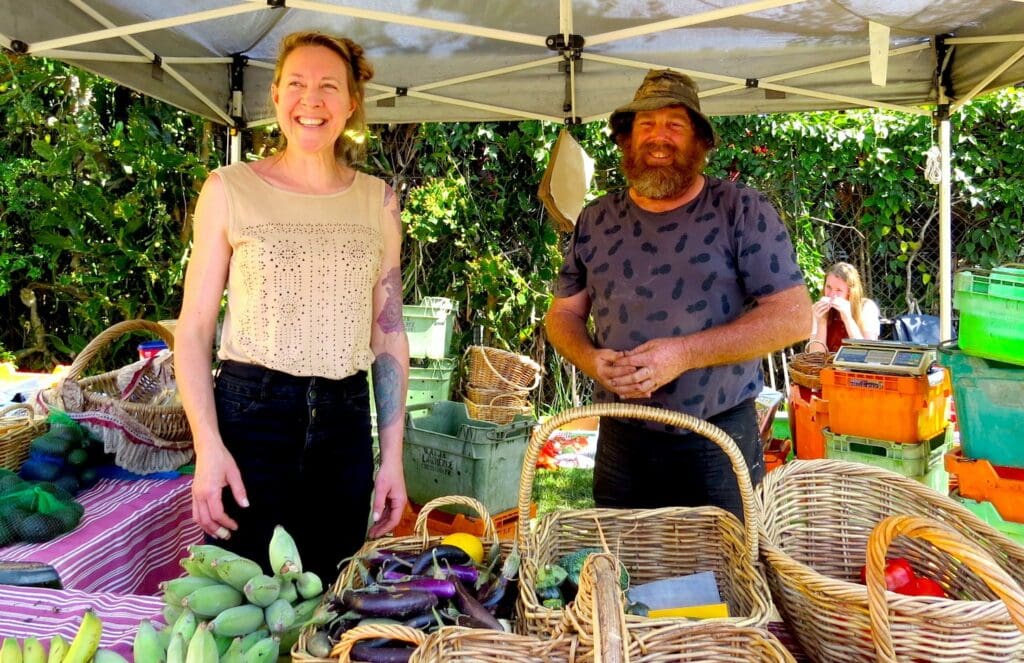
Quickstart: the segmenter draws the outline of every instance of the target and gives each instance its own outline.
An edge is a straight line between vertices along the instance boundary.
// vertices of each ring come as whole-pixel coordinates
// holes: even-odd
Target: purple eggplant
[[[424,550],[413,564],[409,572],[412,575],[424,575],[432,565],[439,565],[443,563],[451,564],[464,564],[470,561],[468,554],[462,549],[451,545],[441,544]]]
[[[479,591],[478,598],[482,605],[493,613],[506,594],[509,584],[514,581],[518,574],[520,563],[520,557],[517,546],[512,548],[502,567],[501,573]]]
[[[358,642],[351,648],[350,659],[353,663],[357,662],[368,663],[407,663],[415,649],[411,647],[394,647],[374,646],[368,643]]]
[[[412,590],[429,592],[435,595],[439,598],[451,598],[455,596],[455,581],[444,579],[439,579],[421,576],[417,578],[411,578],[389,583],[381,586],[386,588],[390,591],[407,591]]]
[[[362,590],[358,591],[346,590],[341,597],[342,603],[347,610],[354,610],[365,616],[399,618],[425,611],[436,606],[438,602],[438,597],[430,592],[410,590],[406,591],[374,591]]]
[[[465,615],[480,623],[482,628],[490,628],[498,630],[503,630],[502,626],[497,620],[469,591],[460,581],[455,583],[456,593],[454,599],[456,607]]]

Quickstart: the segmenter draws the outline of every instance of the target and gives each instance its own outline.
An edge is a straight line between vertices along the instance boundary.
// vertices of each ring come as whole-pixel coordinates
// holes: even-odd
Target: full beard
[[[634,150],[628,139],[622,146],[621,166],[629,184],[641,197],[658,200],[668,200],[682,196],[694,183],[701,174],[706,160],[707,150],[697,142],[693,142],[681,151],[670,145],[645,145]],[[654,147],[673,150],[673,163],[662,166],[649,166],[643,160],[644,155]]]

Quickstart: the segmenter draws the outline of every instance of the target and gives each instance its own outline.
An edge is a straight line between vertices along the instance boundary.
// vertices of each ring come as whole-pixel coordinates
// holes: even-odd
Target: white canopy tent
[[[833,109],[874,106],[916,114],[933,114],[940,123],[943,180],[940,189],[940,284],[944,338],[950,335],[951,291],[949,116],[973,97],[1024,79],[1024,0],[487,0],[31,0],[0,0],[0,45],[13,52],[60,59],[235,129],[273,122],[268,92],[277,45],[291,31],[311,29],[348,36],[363,45],[377,72],[367,99],[368,120],[375,123],[533,119],[573,122],[599,120],[631,97],[646,69],[668,67],[688,73],[700,82],[703,107],[711,115]]]

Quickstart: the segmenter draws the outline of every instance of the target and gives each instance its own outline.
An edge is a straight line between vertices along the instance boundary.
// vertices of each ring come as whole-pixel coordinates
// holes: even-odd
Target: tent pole
[[[228,165],[241,162],[241,148],[242,140],[241,131],[233,127],[228,127],[228,146],[226,158]]]
[[[952,339],[952,252],[951,229],[951,159],[950,122],[948,112],[940,116],[938,129],[939,139],[941,180],[939,186],[939,221],[940,243],[940,330],[942,339]]]

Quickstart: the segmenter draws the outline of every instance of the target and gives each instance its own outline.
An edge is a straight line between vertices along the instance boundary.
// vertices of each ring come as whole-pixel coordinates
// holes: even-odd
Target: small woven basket
[[[500,349],[484,346],[470,346],[467,350],[467,382],[477,388],[505,391],[532,391],[540,384],[541,368],[535,361],[528,357]]]
[[[803,650],[815,661],[876,661],[868,603],[868,588],[858,583],[860,568],[864,565],[872,531],[885,518],[895,515],[924,516],[950,527],[999,562],[1018,583],[1024,580],[1024,548],[1016,544],[953,500],[909,478],[870,465],[834,460],[792,461],[767,474],[758,491],[763,505],[762,556],[774,602]],[[899,660],[941,660],[958,652],[958,660],[1009,661],[1024,658],[1024,638],[1009,619],[1004,606],[977,576],[960,563],[923,542],[899,536],[890,547],[890,555],[905,557],[917,572],[937,580],[954,599],[889,595],[889,618]]]
[[[820,390],[822,386],[819,375],[822,369],[831,363],[834,354],[825,352],[805,352],[793,355],[788,364],[788,368],[791,381],[799,385],[815,390]]]
[[[633,582],[640,583],[703,571],[714,571],[722,601],[727,602],[731,616],[721,621],[744,626],[765,626],[772,608],[768,588],[757,566],[759,513],[745,461],[732,439],[721,429],[689,415],[652,407],[615,403],[572,408],[550,418],[534,430],[524,459],[519,489],[519,524],[529,522],[529,511],[539,450],[552,432],[567,422],[590,416],[608,416],[648,420],[696,432],[719,445],[728,456],[739,485],[745,521],[742,525],[734,515],[718,507],[667,507],[655,509],[607,509],[564,510],[546,514],[537,523],[531,535],[522,525],[517,532],[522,556],[516,630],[546,638],[558,633],[563,611],[544,607],[534,591],[541,568],[582,547],[601,547],[615,554],[627,569]],[[637,636],[665,627],[694,623],[680,618],[648,618],[626,615],[627,630]]]
[[[533,637],[492,630],[445,626],[427,637],[411,656],[408,663],[507,663],[511,661],[518,663],[576,663],[580,660],[576,653],[577,644],[575,638],[570,636],[543,640]]]
[[[511,406],[522,406],[529,404],[529,391],[525,390],[513,390],[481,388],[471,384],[468,384],[465,390],[465,397],[475,403],[486,405]]]
[[[46,432],[49,427],[45,418],[37,418],[33,407],[26,403],[19,403],[0,408],[0,467],[14,472],[18,472],[30,453],[29,447],[32,440]],[[24,415],[16,414],[23,411]]]
[[[347,663],[351,660],[351,650],[359,641],[381,638],[409,643],[417,646],[417,650],[428,636],[421,630],[397,624],[369,624],[357,626],[343,633],[340,640],[331,651],[331,660],[341,663]],[[295,661],[299,660],[293,656],[291,660]]]
[[[916,516],[889,516],[874,528],[868,542],[866,579],[870,620],[877,660],[883,663],[897,663],[897,653],[901,661],[925,651],[930,652],[929,660],[1011,660],[1007,658],[989,658],[996,650],[1010,654],[1009,642],[1012,628],[1005,625],[1010,622],[1019,630],[1024,630],[1024,595],[1019,584],[984,551],[955,531],[936,521]],[[936,560],[943,563],[941,568],[950,566],[959,567],[958,574],[968,569],[989,588],[1002,603],[994,602],[981,608],[962,601],[942,598],[906,597],[885,590],[884,568],[889,547],[899,536],[927,541],[937,553]],[[965,631],[968,624],[981,628],[992,639],[982,647],[964,647],[956,641],[955,633],[947,630],[938,638],[938,630],[951,621],[958,621],[960,631]],[[904,631],[898,652],[893,639],[891,621],[897,622]],[[1017,646],[1015,659],[1021,658],[1022,648]],[[982,617],[980,625],[972,617]],[[912,645],[907,644],[907,639],[914,639]]]
[[[625,659],[632,663],[689,661],[707,663],[793,663],[794,659],[778,639],[767,630],[718,622],[661,628],[647,633],[639,633],[626,627],[622,592],[619,585],[619,562],[612,554],[594,554],[585,559],[580,576],[579,590],[575,600],[564,612],[563,630],[576,633],[580,643],[581,656],[577,660],[581,663],[597,660],[597,652],[624,651],[628,653]]]
[[[467,409],[468,416],[473,419],[501,424],[511,423],[518,415],[533,416],[533,411],[529,404],[506,404],[506,397],[497,397],[489,404],[478,404],[467,396],[463,399]]]
[[[421,552],[431,546],[439,543],[444,536],[430,536],[428,529],[428,517],[433,510],[450,505],[468,507],[477,513],[484,524],[484,531],[481,537],[487,551],[496,542],[500,544],[502,556],[507,556],[515,542],[510,541],[500,542],[492,517],[479,500],[463,496],[443,496],[427,502],[418,514],[412,535],[403,537],[385,537],[368,541],[359,550],[352,561],[345,566],[332,588],[325,596],[332,595],[338,596],[347,588],[357,589],[365,586],[359,571],[359,558],[363,558],[380,549],[386,549],[398,552]],[[307,652],[306,644],[314,632],[314,627],[310,626],[303,630],[291,651],[292,660],[296,663],[338,663],[338,648],[342,641],[336,645],[329,658],[318,658]],[[348,659],[340,658],[342,663]]]

